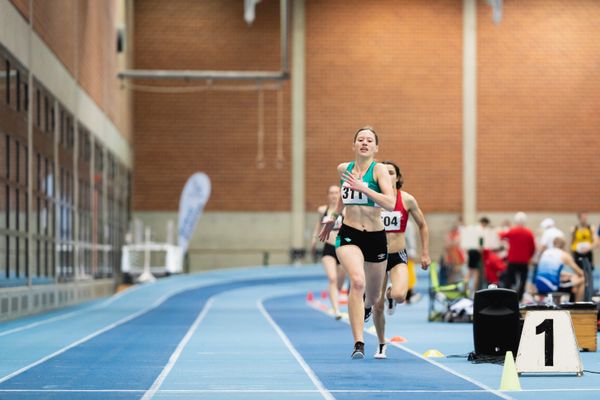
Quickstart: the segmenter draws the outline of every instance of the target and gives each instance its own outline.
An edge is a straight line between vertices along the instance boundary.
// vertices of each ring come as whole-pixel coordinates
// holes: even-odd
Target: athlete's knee
[[[397,302],[401,302],[405,301],[407,295],[408,289],[409,288],[397,288],[393,286],[392,285],[390,292],[390,296]]]
[[[365,279],[362,277],[351,277],[350,283],[351,285],[351,291],[356,290],[358,294],[359,293],[364,293],[365,289]]]

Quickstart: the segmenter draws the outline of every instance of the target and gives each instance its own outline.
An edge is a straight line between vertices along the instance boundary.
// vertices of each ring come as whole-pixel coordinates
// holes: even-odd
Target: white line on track
[[[317,390],[325,400],[335,400],[335,399],[318,378],[314,372],[308,365],[299,353],[294,347],[287,336],[273,320],[264,307],[263,304],[264,299],[260,299],[256,302],[258,308],[265,318],[275,330],[291,353],[298,362],[315,386]]]
[[[168,293],[162,296],[149,306],[145,308],[106,326],[56,351],[5,376],[0,379],[0,384],[34,367],[67,351],[72,348],[84,343],[97,336],[125,323],[142,315],[156,308],[169,298],[177,294],[193,289],[193,285],[192,287],[184,287],[179,290]]]
[[[503,399],[508,400],[514,400],[510,397],[497,390],[493,389],[482,383],[458,372],[442,364],[425,357],[409,348],[395,342],[387,342],[391,345],[399,348],[425,361],[430,363],[435,366],[444,370],[447,372],[467,381],[475,385],[480,387],[486,391],[494,394]],[[330,315],[311,302],[308,302],[308,305],[312,308],[320,312]],[[376,336],[376,333],[370,332],[365,328],[365,332],[372,335],[372,336]],[[344,319],[344,322],[348,323],[350,322]]]
[[[111,304],[122,297],[138,290],[142,286],[140,285],[120,292],[113,295],[110,298],[103,301],[99,304],[88,307],[61,315],[55,317],[51,317],[43,320],[0,332],[0,337],[23,331],[39,326],[73,317],[80,314],[90,312],[88,311],[104,308]]]
[[[53,322],[60,321],[84,313],[91,311],[91,310],[104,308],[111,304],[122,297],[149,285],[147,284],[139,284],[115,294],[101,303],[90,307],[49,318],[36,322],[0,332],[0,337],[1,337],[33,328]],[[203,286],[207,284],[200,281],[188,287],[193,288]],[[241,270],[246,270],[253,269],[254,267],[235,268]],[[218,278],[220,274],[214,273],[214,275]],[[249,277],[252,278],[259,278],[260,276],[255,277]],[[210,277],[208,279],[216,279]],[[234,283],[237,280],[233,280]]]
[[[205,393],[266,393],[322,393],[317,389],[159,389],[156,393],[196,393],[200,394]],[[147,390],[139,389],[0,389],[0,393],[145,393]],[[484,389],[460,390],[445,389],[437,390],[404,390],[384,389],[380,390],[376,389],[331,389],[329,393],[363,393],[367,394],[372,393],[396,393],[400,394],[407,393],[429,393],[433,394],[440,393],[489,393],[489,391]],[[552,389],[546,388],[544,389],[522,389],[516,392],[538,393],[553,392],[600,392],[600,388],[558,388]]]
[[[213,297],[208,299],[208,300],[192,325],[191,325],[186,334],[170,357],[168,362],[152,385],[150,389],[147,390],[141,400],[149,400],[154,396],[172,369],[186,346],[211,307],[213,303]]]

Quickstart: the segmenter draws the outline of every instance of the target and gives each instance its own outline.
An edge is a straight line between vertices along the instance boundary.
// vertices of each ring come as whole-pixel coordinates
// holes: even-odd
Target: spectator
[[[490,219],[484,216],[480,219],[480,223],[482,231],[483,241],[483,249],[487,249],[492,251],[498,254],[502,249],[502,244],[500,240],[499,233],[498,229],[491,225]]]
[[[447,234],[445,238],[444,265],[447,271],[448,282],[456,282],[462,279],[462,271],[465,261],[465,256],[464,252],[460,246],[460,232],[461,220],[458,219]]]
[[[467,251],[467,260],[468,270],[465,276],[465,281],[471,283],[470,288],[470,293],[474,293],[481,288],[483,283],[481,274],[483,269],[483,263],[482,254],[484,247],[492,245],[493,239],[489,232],[489,228],[490,220],[486,217],[481,217],[478,225],[473,225],[465,226],[460,232],[461,247]]]
[[[580,212],[577,214],[578,220],[578,224],[574,227],[572,227],[571,249],[572,255],[576,263],[583,269],[583,264],[580,259],[585,258],[589,260],[590,264],[593,269],[593,257],[592,248],[594,241],[594,229],[588,222],[588,214],[585,212]]]
[[[540,223],[540,227],[542,230],[542,235],[539,242],[539,252],[540,256],[546,249],[553,247],[553,243],[555,238],[559,237],[564,238],[565,236],[563,232],[555,226],[555,221],[551,218],[546,218]]]
[[[535,252],[535,239],[533,233],[525,225],[527,217],[524,212],[518,212],[514,218],[515,226],[506,231],[500,233],[500,238],[508,241],[508,268],[504,278],[504,287],[512,289],[518,282],[517,291],[519,300],[521,300],[524,293],[528,274],[529,264]]]
[[[582,301],[584,296],[585,279],[583,270],[576,264],[571,255],[564,250],[566,243],[565,239],[559,236],[554,239],[552,248],[546,249],[541,255],[534,281],[539,293],[545,294],[558,291],[566,291],[572,293],[576,301]],[[564,267],[568,267],[574,272],[568,272],[564,271]]]

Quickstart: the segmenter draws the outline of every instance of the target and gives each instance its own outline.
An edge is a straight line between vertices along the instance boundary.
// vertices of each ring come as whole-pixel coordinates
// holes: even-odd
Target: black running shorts
[[[325,243],[322,253],[322,257],[329,256],[333,257],[336,261],[337,264],[340,264],[335,251],[335,246],[332,245],[328,243]]]
[[[395,253],[389,253],[388,255],[388,259],[386,271],[389,271],[399,264],[408,264],[408,257],[406,249],[404,249],[399,252]]]
[[[360,248],[363,254],[365,262],[381,262],[387,260],[387,242],[385,230],[372,232],[359,230],[346,225],[342,224],[336,240],[336,248],[348,245],[354,245]]]

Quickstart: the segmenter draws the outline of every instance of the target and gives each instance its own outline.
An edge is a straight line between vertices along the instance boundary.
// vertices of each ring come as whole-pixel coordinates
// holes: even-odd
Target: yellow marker
[[[507,351],[505,356],[505,360],[502,375],[500,386],[500,390],[507,391],[520,391],[521,388],[516,367],[513,356],[511,351]]]
[[[423,355],[424,357],[429,358],[441,358],[445,357],[441,352],[435,349],[430,349],[423,353]]]

